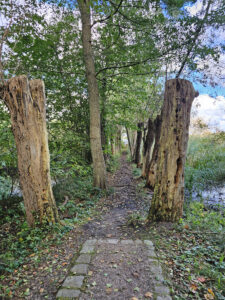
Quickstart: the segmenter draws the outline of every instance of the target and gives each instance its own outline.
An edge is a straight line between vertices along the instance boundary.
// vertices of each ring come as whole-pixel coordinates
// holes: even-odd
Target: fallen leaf
[[[107,234],[106,237],[110,238],[111,236],[112,238],[112,234]]]
[[[67,262],[63,262],[62,265],[63,266],[69,264]]]
[[[108,294],[108,295],[112,293],[112,288],[106,288],[106,294]]]
[[[189,225],[187,224],[185,224],[184,227],[184,229],[189,229]]]
[[[93,271],[89,271],[88,274],[90,276],[92,276],[93,275]]]
[[[208,292],[214,297],[215,296],[213,291],[211,290],[213,289],[208,288]]]
[[[145,293],[145,296],[146,298],[150,298],[150,300],[153,296],[154,295],[150,292],[146,292],[148,293]]]
[[[197,284],[196,286],[193,282],[190,287],[190,288],[192,291],[196,291],[198,289]]]
[[[44,288],[41,288],[40,291],[40,293],[43,293],[44,292]]]
[[[137,277],[135,278],[139,277],[139,274],[137,272],[133,272],[135,273],[132,273],[134,277]]]
[[[137,297],[133,297],[129,300],[138,300],[138,298]]]

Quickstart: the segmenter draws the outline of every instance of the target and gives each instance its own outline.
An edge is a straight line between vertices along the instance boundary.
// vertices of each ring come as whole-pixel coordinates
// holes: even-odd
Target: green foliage
[[[90,175],[85,177],[72,176],[68,175],[64,180],[60,180],[53,188],[55,198],[57,202],[61,220],[61,223],[50,226],[46,224],[42,224],[36,223],[34,228],[30,228],[25,220],[25,212],[23,203],[19,203],[2,214],[1,222],[0,235],[1,242],[0,249],[0,272],[11,272],[16,268],[18,268],[27,261],[28,256],[34,253],[38,254],[40,250],[54,244],[60,243],[61,237],[73,228],[74,224],[83,222],[91,215],[92,210],[100,196],[102,195],[102,191],[92,186],[92,178]]]
[[[187,222],[191,228],[200,230],[220,232],[225,232],[225,208],[224,211],[219,211],[219,212],[211,210],[207,210],[203,203],[202,203],[195,201],[190,203],[189,207],[186,208],[185,215],[185,222]]]
[[[4,177],[0,176],[0,204],[1,202],[1,201],[7,198],[8,198],[9,195],[11,190],[11,184],[10,180]]]
[[[146,218],[141,215],[140,213],[136,212],[135,212],[131,214],[130,213],[127,219],[127,225],[132,226],[136,228],[137,227],[142,226],[146,219]]]
[[[133,176],[136,177],[140,177],[142,172],[140,168],[137,168],[135,164],[133,166]]]
[[[108,158],[110,159],[107,159],[106,164],[106,169],[108,172],[113,173],[117,170],[119,166],[119,162],[120,154],[116,155],[112,155]]]
[[[13,272],[13,270],[19,267],[25,262],[30,254],[39,252],[41,248],[45,248],[49,246],[55,242],[60,242],[60,238],[64,234],[72,229],[72,224],[63,226],[59,225],[54,225],[50,226],[36,223],[35,228],[30,228],[27,223],[24,219],[24,217],[19,216],[17,210],[17,214],[13,216],[10,220],[10,224],[6,223],[5,228],[7,232],[7,236],[5,236],[4,232],[0,231],[1,240],[0,251],[0,272]]]
[[[204,136],[191,136],[189,140],[186,165],[185,170],[185,180],[186,188],[190,191],[200,191],[211,187],[212,186],[217,185],[223,182],[225,177],[225,137],[223,132],[219,133],[213,134],[208,134]]]
[[[165,272],[168,271],[168,283],[171,287],[173,299],[207,299],[207,295],[210,295],[209,290],[213,292],[215,299],[224,299],[225,291],[225,264],[224,260],[225,252],[224,244],[225,230],[225,217],[224,212],[218,212],[207,210],[202,203],[196,202],[192,202],[185,210],[184,216],[179,225],[169,227],[161,224],[151,228],[150,232],[160,256],[166,264]]]

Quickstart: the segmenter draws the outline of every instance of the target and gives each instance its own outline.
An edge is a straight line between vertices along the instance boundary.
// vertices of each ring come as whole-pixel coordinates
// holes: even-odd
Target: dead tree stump
[[[161,114],[161,122],[157,153],[154,158],[155,160],[155,172],[154,193],[148,217],[150,221],[169,221],[174,222],[179,220],[183,212],[184,190],[184,169],[189,132],[190,117],[190,113],[193,100],[195,97],[195,91],[191,82],[181,79],[173,79],[166,82],[164,102]]]
[[[46,221],[49,223],[55,223],[58,219],[58,214],[51,186],[50,171],[50,163],[47,132],[46,125],[45,100],[45,90],[43,81],[39,80],[33,80],[29,82],[26,76],[18,76],[10,79],[4,86],[4,100],[10,112],[11,118],[12,128],[16,144],[18,160],[18,166],[20,182],[26,211],[27,220],[29,225],[34,225],[36,216],[40,222]]]

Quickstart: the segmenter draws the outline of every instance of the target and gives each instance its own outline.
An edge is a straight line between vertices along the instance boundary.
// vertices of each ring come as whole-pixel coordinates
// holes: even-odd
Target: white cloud
[[[221,96],[219,96],[215,98],[210,97],[209,95],[199,95],[194,101],[192,109],[192,121],[195,119],[199,118],[203,120],[204,122],[208,124],[209,128],[209,129],[213,130],[217,129],[225,131],[225,97]]]

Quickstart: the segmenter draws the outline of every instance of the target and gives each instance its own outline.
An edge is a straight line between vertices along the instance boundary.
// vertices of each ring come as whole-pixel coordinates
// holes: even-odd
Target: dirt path
[[[128,216],[133,213],[138,211],[143,204],[143,200],[137,197],[135,183],[132,174],[131,166],[127,163],[126,159],[126,155],[122,155],[120,162],[120,168],[116,171],[111,180],[110,184],[113,188],[114,191],[108,198],[104,199],[102,210],[103,214],[101,218],[96,221],[90,222],[84,226],[84,228],[88,235],[96,238],[109,237],[125,237],[128,235],[127,228],[125,228]]]
[[[122,300],[135,300],[148,299],[167,300],[171,299],[169,295],[169,289],[165,286],[161,268],[153,244],[150,240],[143,240],[142,235],[138,227],[136,228],[127,226],[128,215],[143,210],[143,206],[147,203],[136,193],[136,185],[133,178],[131,167],[126,161],[126,155],[122,155],[120,162],[120,167],[114,175],[110,184],[114,188],[114,192],[102,202],[102,215],[96,220],[91,221],[87,224],[83,226],[85,232],[85,236],[89,237],[83,245],[79,253],[77,253],[72,267],[67,277],[57,295],[57,299],[103,300],[109,299]]]

